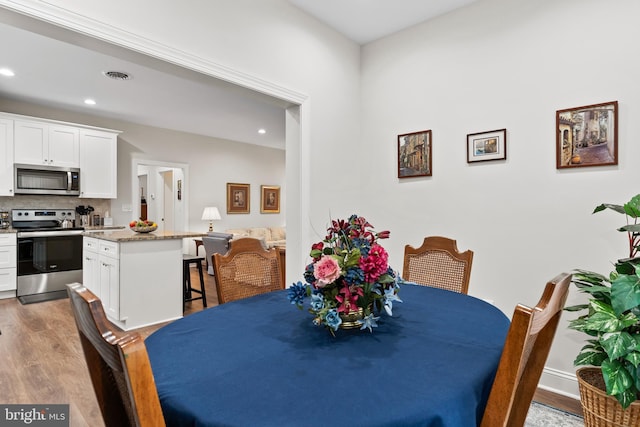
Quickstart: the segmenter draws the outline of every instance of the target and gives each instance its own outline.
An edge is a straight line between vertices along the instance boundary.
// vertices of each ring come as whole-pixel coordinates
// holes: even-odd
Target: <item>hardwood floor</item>
[[[70,427],[93,427],[104,426],[89,376],[68,299],[21,305],[16,299],[0,300],[0,378],[0,404],[70,404]],[[582,415],[579,401],[539,390],[533,400],[567,411]],[[208,307],[218,305],[214,277],[204,273]],[[202,300],[187,303],[185,316],[203,309]],[[145,338],[163,325],[155,325],[138,330]],[[191,268],[192,283],[198,284],[199,280],[196,268]]]
[[[91,383],[68,299],[57,300],[25,305],[21,305],[17,299],[0,300],[0,404],[70,404],[70,427],[96,427],[104,425]],[[217,305],[217,299],[214,279],[204,272],[208,308]],[[187,302],[185,315],[203,310],[202,300]],[[145,337],[163,325],[156,325],[137,330]],[[191,268],[191,275],[194,286],[198,287],[199,280],[196,268]]]

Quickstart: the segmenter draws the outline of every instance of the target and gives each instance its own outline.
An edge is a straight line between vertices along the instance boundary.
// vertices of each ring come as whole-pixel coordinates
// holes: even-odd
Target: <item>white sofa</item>
[[[226,229],[226,233],[233,234],[233,239],[244,237],[249,237],[258,239],[262,242],[264,247],[267,249],[277,246],[283,248],[286,244],[286,234],[285,227],[255,227],[251,228]]]

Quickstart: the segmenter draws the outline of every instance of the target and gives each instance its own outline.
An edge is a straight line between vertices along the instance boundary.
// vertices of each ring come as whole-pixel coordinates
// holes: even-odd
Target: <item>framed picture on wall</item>
[[[236,214],[249,213],[250,209],[250,184],[232,183],[227,183],[227,214]]]
[[[426,130],[422,131],[398,135],[397,139],[398,149],[398,178],[404,178],[424,176],[432,176],[432,134],[431,130]]]
[[[280,213],[280,186],[269,186],[261,185],[261,213]]]
[[[610,102],[560,110],[556,111],[556,169],[580,167],[618,165],[618,145],[617,141],[618,117],[618,101]]]
[[[502,160],[506,159],[506,129],[500,129],[491,131],[469,134],[467,136],[467,163],[497,160]]]

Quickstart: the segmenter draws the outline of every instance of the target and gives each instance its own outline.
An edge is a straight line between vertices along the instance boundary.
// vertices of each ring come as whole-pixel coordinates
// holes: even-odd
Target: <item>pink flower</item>
[[[356,295],[352,294],[352,289],[348,286],[344,286],[339,293],[335,298],[339,303],[337,310],[339,312],[343,312],[348,313],[351,311],[357,311],[358,309],[357,302],[358,298],[364,294],[362,288],[358,287],[355,287]]]
[[[377,244],[373,244],[371,247],[367,257],[360,258],[359,265],[365,275],[365,282],[370,283],[376,282],[378,278],[388,270],[388,254],[384,248]]]
[[[317,280],[315,287],[321,288],[328,284],[333,282],[340,277],[341,273],[340,267],[337,261],[333,257],[324,255],[314,264],[314,276]]]

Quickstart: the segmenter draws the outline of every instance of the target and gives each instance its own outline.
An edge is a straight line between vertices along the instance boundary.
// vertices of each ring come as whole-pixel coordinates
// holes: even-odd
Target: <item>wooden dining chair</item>
[[[165,425],[153,375],[143,338],[137,333],[123,333],[113,330],[106,316],[100,299],[78,282],[66,286],[92,383],[106,427],[153,427]]]
[[[540,300],[534,309],[518,304],[515,309],[505,342],[501,357],[482,420],[481,427],[523,427],[524,423],[546,361],[568,294],[571,275],[564,272],[547,283]]]
[[[458,251],[456,240],[438,236],[425,237],[421,247],[415,248],[409,245],[405,245],[403,272],[402,276],[404,280],[418,284],[467,294],[473,258],[473,251],[469,250],[462,253]]]
[[[280,267],[281,263],[279,250],[275,248],[266,251],[259,240],[252,238],[240,238],[231,241],[230,248],[225,256],[218,253],[213,254],[214,274],[219,305],[228,302],[284,288]]]

